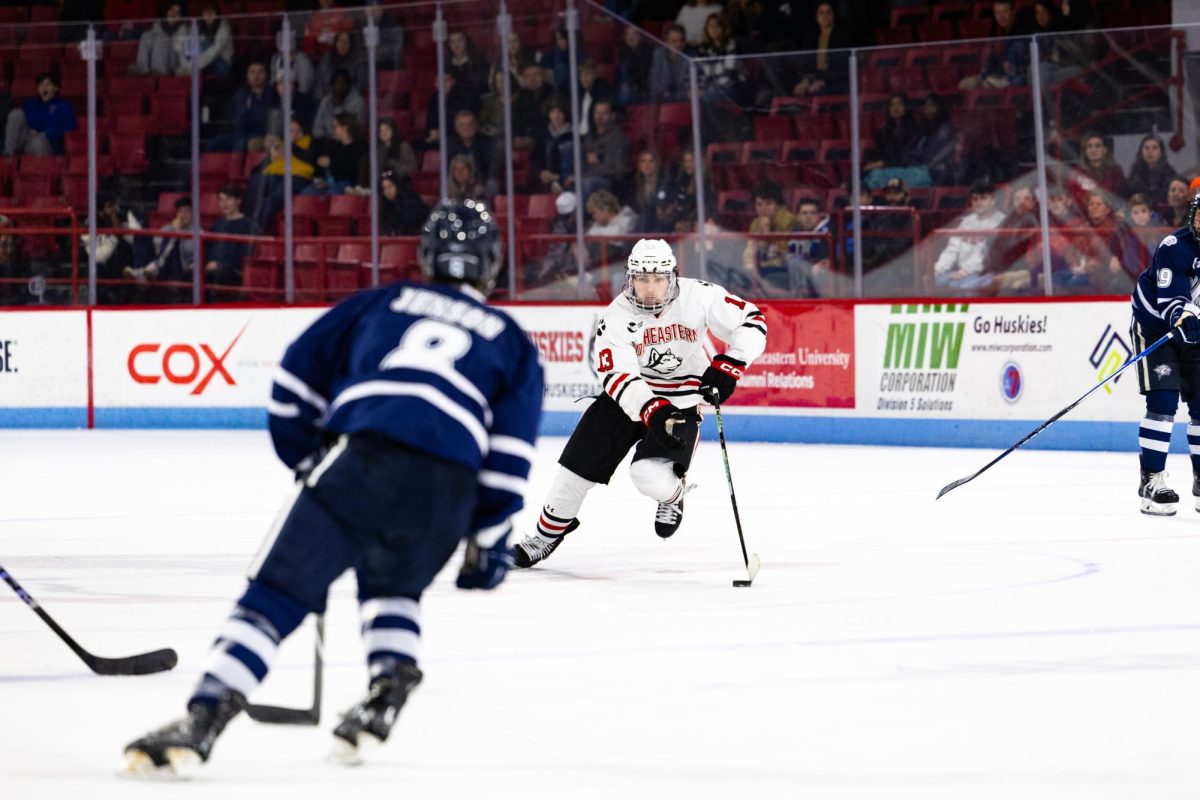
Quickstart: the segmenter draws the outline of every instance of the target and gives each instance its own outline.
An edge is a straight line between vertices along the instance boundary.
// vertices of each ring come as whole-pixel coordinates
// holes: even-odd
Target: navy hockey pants
[[[251,568],[250,579],[280,591],[318,613],[324,612],[329,585],[349,568],[356,570],[359,600],[379,597],[419,597],[467,536],[476,500],[476,474],[472,468],[442,460],[372,434],[354,434],[342,439],[316,469],[278,530],[264,544],[260,563]]]

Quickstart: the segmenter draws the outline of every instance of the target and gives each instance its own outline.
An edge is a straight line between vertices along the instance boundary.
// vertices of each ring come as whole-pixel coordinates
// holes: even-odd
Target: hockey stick
[[[1175,330],[1171,330],[1140,353],[1128,361],[1111,375],[1102,380],[1069,405],[1058,412],[973,474],[947,484],[939,492],[936,499],[939,499],[950,491],[974,479],[1037,435],[1077,406],[1088,396],[1122,373],[1126,369],[1144,358],[1174,337]]]
[[[271,724],[318,725],[320,721],[323,678],[323,658],[324,628],[323,615],[316,615],[314,651],[315,655],[313,700],[311,708],[298,709],[267,705],[249,705],[246,709],[247,714],[256,721]]]
[[[721,411],[719,404],[714,404],[714,408],[725,470],[736,527],[747,573],[747,579],[743,580],[737,579],[732,582],[733,587],[750,587],[762,563],[756,553],[748,555],[737,505],[729,461]]]
[[[121,658],[106,658],[97,656],[84,649],[52,619],[49,615],[16,581],[1,565],[0,576],[31,609],[65,642],[72,651],[82,659],[93,672],[102,675],[138,675],[155,673],[170,670],[176,665],[178,659],[175,651],[168,648]]]

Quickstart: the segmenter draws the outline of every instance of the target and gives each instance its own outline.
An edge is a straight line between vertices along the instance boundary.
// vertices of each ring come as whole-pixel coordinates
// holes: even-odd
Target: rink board
[[[743,380],[726,410],[728,438],[752,441],[1006,448],[1131,359],[1128,302],[1117,300],[920,304],[772,301],[761,303],[770,331],[768,348]],[[0,324],[0,427],[197,428],[263,428],[272,373],[288,343],[325,309],[273,308],[10,311]],[[546,371],[543,433],[568,434],[600,382],[591,366],[597,326],[604,306],[507,306],[539,349]],[[1135,450],[1142,404],[1131,368],[1026,446],[1045,448]],[[715,435],[711,415],[704,422],[708,435]],[[724,346],[715,340],[706,343],[716,352]]]

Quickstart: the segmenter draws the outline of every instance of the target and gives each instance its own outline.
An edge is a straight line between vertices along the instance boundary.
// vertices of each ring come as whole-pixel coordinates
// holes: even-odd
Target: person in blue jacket
[[[1189,411],[1187,437],[1193,470],[1193,495],[1196,507],[1200,512],[1200,350],[1195,345],[1200,342],[1200,236],[1200,193],[1190,202],[1185,225],[1163,238],[1155,251],[1151,265],[1140,274],[1132,293],[1131,338],[1135,352],[1141,352],[1168,333],[1173,333],[1173,338],[1137,363],[1139,389],[1146,401],[1146,414],[1140,424],[1139,437],[1141,474],[1139,489],[1142,513],[1153,515],[1175,515],[1179,497],[1166,483],[1165,467],[1176,410],[1182,395]]]
[[[423,677],[417,666],[421,595],[464,539],[467,545],[456,585],[463,589],[493,589],[512,566],[510,517],[522,507],[540,418],[544,383],[538,352],[510,316],[483,303],[499,269],[502,250],[495,223],[481,203],[443,201],[426,223],[417,255],[428,284],[401,282],[351,295],[313,323],[287,350],[276,373],[269,407],[269,428],[278,457],[300,478],[300,492],[281,526],[271,532],[250,572],[249,584],[217,638],[183,718],[131,742],[125,749],[127,769],[134,773],[179,772],[208,759],[214,741],[266,675],[278,647],[309,613],[323,613],[330,584],[349,568],[355,570],[370,681],[368,695],[346,713],[334,732],[334,758],[356,764],[361,747],[386,740],[397,713]]]

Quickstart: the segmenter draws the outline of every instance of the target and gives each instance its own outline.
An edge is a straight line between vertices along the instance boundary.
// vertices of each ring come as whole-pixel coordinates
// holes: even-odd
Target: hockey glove
[[[306,483],[316,466],[322,462],[337,442],[339,435],[329,431],[322,431],[319,447],[294,466],[293,470],[296,483]]]
[[[675,426],[685,421],[685,417],[679,409],[664,398],[654,398],[645,405],[640,413],[649,435],[667,450],[678,449],[683,446],[683,440],[672,431]]]
[[[711,364],[702,375],[699,390],[704,400],[714,406],[723,404],[731,397],[744,370],[746,363],[725,355],[716,355],[713,359]]]
[[[1180,337],[1185,343],[1194,344],[1200,342],[1200,308],[1190,302],[1172,311],[1170,320],[1173,327],[1179,330]]]
[[[512,530],[511,523],[506,522],[501,525],[475,534],[468,538],[463,563],[456,581],[457,587],[461,589],[477,589],[490,590],[495,588],[503,581],[513,564],[513,555],[509,543],[509,536]]]

